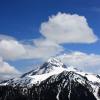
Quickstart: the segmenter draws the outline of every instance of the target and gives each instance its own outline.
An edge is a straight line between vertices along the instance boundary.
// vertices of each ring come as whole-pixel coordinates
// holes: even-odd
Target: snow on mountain
[[[67,67],[67,66],[62,63],[60,59],[62,58],[54,57],[56,58],[51,58],[41,66],[39,66],[41,67],[35,70],[33,70],[29,72],[24,74],[20,77],[15,78],[10,80],[11,81],[6,81],[9,83],[3,83],[5,84],[9,84],[11,82],[18,84],[17,83],[19,84],[23,83],[22,85],[26,83],[29,84],[34,84],[39,83],[44,80],[53,75],[58,74],[59,74],[64,71],[72,71],[77,73],[83,76],[84,76],[90,81],[94,83],[98,82],[99,84],[100,82],[100,78],[93,74],[84,72],[81,71],[76,68],[75,68],[72,66]]]
[[[12,79],[11,79],[7,81],[1,82],[0,86],[1,85],[12,85],[13,87],[17,86],[26,87],[24,86],[30,87],[34,85],[32,84],[39,84],[43,81],[50,77],[51,76],[55,75],[59,75],[61,73],[65,71],[68,72],[72,72],[77,73],[73,75],[76,75],[72,77],[75,78],[76,81],[76,78],[78,82],[82,84],[84,84],[85,81],[82,80],[81,77],[78,76],[80,75],[86,78],[93,89],[93,93],[97,99],[98,100],[100,100],[100,99],[99,99],[97,94],[100,86],[100,76],[98,75],[97,75],[90,73],[83,72],[77,69],[72,66],[69,66],[69,67],[63,64],[60,59],[62,58],[56,57],[53,58],[51,58],[41,66],[38,69],[30,71],[30,72],[24,74],[20,77],[19,77]]]
[[[65,66],[59,59],[53,58],[51,58],[41,66],[40,67],[39,69],[34,70],[27,73],[26,73],[20,77],[16,78],[10,80],[5,83],[2,83],[2,85],[3,85],[7,84],[5,85],[12,84],[13,84],[13,86],[19,85],[22,86],[26,85],[30,86],[34,84],[37,84],[51,76],[55,74],[58,74],[64,71],[65,70],[67,70],[63,67]]]

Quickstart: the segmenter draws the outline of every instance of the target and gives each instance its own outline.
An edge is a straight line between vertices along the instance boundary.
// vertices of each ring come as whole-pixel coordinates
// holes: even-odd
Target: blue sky
[[[38,0],[8,0],[1,0],[0,3],[0,33],[2,34],[9,35],[13,36],[18,39],[26,39],[35,38],[40,36],[39,31],[40,24],[44,21],[47,20],[50,15],[58,13],[59,11],[69,13],[77,13],[77,14],[85,16],[87,19],[89,24],[93,29],[98,36],[100,36],[99,31],[100,33],[99,25],[100,27],[100,5],[100,1],[98,0],[93,0],[89,1],[85,0],[76,0],[78,1],[72,0],[51,0],[42,0],[44,1]],[[99,10],[96,10],[97,9]]]
[[[88,55],[93,53],[94,54],[99,56],[100,54],[100,39],[99,41],[100,35],[100,27],[99,29],[100,23],[100,1],[98,0],[93,0],[89,1],[85,0],[0,0],[0,35],[3,36],[1,35],[8,37],[8,36],[17,39],[15,40],[25,45],[28,44],[32,46],[31,44],[33,43],[32,40],[37,39],[43,38],[43,34],[40,33],[41,24],[48,21],[49,16],[55,15],[55,17],[58,13],[59,12],[67,14],[76,14],[80,16],[84,16],[87,21],[87,22],[93,31],[94,34],[98,37],[98,41],[91,43],[61,43],[62,45],[58,45],[57,43],[57,49],[58,47],[58,46],[62,46],[64,49],[63,53],[64,52],[71,51],[78,51],[83,52]],[[24,71],[26,71],[28,67],[33,65],[39,60],[33,58],[25,59],[23,58],[15,60],[11,60],[10,58],[5,59],[5,57],[2,53],[2,55],[0,55],[3,60],[13,66],[17,69],[23,71],[23,68],[25,69]],[[34,44],[33,47],[34,49]],[[30,67],[29,69],[31,69]]]

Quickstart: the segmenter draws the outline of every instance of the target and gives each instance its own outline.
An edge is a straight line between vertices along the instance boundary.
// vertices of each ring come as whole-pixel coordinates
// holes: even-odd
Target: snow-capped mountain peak
[[[56,57],[52,58],[54,57],[51,58],[47,61],[48,63],[56,66],[57,67],[62,67],[64,65],[59,58]]]
[[[34,71],[29,74],[31,75],[39,75],[48,73],[53,72],[58,69],[64,69],[65,67],[65,66],[61,61],[61,60],[55,57],[56,58],[51,58],[46,62],[43,64],[41,64],[43,65],[39,67],[41,68],[34,70]]]
[[[54,57],[51,58],[46,62],[39,67],[38,69],[30,71],[30,72],[24,74],[20,77],[9,80],[5,82],[2,82],[0,85],[10,85],[14,87],[18,86],[25,87],[25,86],[28,87],[32,87],[34,83],[35,84],[40,84],[44,81],[48,79],[50,77],[54,77],[52,76],[56,77],[60,75],[60,74],[64,72],[67,73],[72,73],[71,75],[73,76],[70,78],[77,80],[77,83],[78,81],[81,85],[82,84],[85,82],[79,77],[83,77],[87,80],[85,81],[88,81],[90,85],[93,89],[94,91],[93,93],[98,100],[100,100],[100,99],[98,99],[97,93],[98,93],[100,85],[100,77],[99,75],[95,75],[90,73],[83,72],[79,70],[73,66],[69,66],[69,67],[65,65],[62,63],[60,58],[58,57],[56,57],[52,58]],[[52,80],[55,81],[55,80],[56,79]],[[96,89],[98,90],[95,90]]]

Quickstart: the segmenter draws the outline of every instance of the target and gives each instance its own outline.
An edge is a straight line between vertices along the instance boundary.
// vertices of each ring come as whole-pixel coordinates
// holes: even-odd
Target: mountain
[[[83,72],[77,69],[72,67],[68,67],[61,62],[60,58],[56,57],[52,58],[51,58],[41,66],[35,70],[29,71],[31,72],[26,73],[19,77],[4,81],[3,80],[0,84],[0,100],[100,100],[100,76],[94,74]]]

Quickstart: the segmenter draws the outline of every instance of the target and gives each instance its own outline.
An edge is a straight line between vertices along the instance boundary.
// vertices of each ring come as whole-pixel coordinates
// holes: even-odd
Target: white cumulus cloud
[[[0,59],[0,73],[11,74],[19,74],[20,72],[13,66],[12,66],[3,60],[1,56]]]
[[[27,59],[39,59],[43,60],[60,53],[60,52],[64,50],[62,46],[59,45],[52,41],[44,39],[36,39],[31,42],[33,42],[32,44],[28,44],[22,43],[18,41],[15,39],[12,38],[14,37],[8,37],[3,35],[3,39],[1,35],[0,40],[0,56],[5,60],[12,60]]]
[[[56,15],[52,15],[47,22],[43,22],[41,25],[40,31],[44,37],[45,37],[50,40],[55,41],[55,42],[60,44],[65,43],[93,43],[97,41],[98,39],[98,38],[94,33],[91,27],[90,28],[85,17],[84,16],[80,16],[76,14],[72,14],[60,13],[60,12]]]
[[[10,60],[8,59],[12,60],[17,59],[23,57],[21,56],[25,54],[25,50],[22,44],[21,45],[18,41],[14,40],[9,40],[3,39],[1,40],[0,41],[0,56],[4,58],[2,59],[6,59]]]
[[[72,52],[64,55],[62,55],[58,57],[62,58],[62,62],[66,64],[68,66],[72,66],[77,67],[86,71],[86,70],[89,71],[96,72],[100,73],[100,55],[95,54],[91,53],[93,54],[82,53],[84,52],[74,51],[76,52]]]
[[[54,56],[61,53],[63,50],[64,52],[64,47],[61,45],[59,44],[68,43],[92,43],[97,41],[98,39],[98,37],[94,34],[92,29],[89,26],[87,22],[85,17],[84,16],[80,16],[76,14],[69,14],[63,13],[59,13],[56,15],[51,16],[47,22],[43,22],[41,25],[40,33],[46,38],[43,38],[33,39],[33,43],[31,44],[26,44],[18,41],[14,38],[9,36],[4,35],[0,35],[0,56],[5,60],[11,60],[28,59],[46,59],[52,56]]]
[[[26,59],[33,58],[34,59],[38,59],[45,60],[52,56],[55,56],[61,52],[64,51],[64,48],[61,46],[52,41],[47,40],[43,39],[37,39],[33,41],[34,45],[34,47],[31,46],[33,45],[29,46],[24,46],[26,47],[26,51],[27,51],[24,57],[25,58],[26,56]]]

